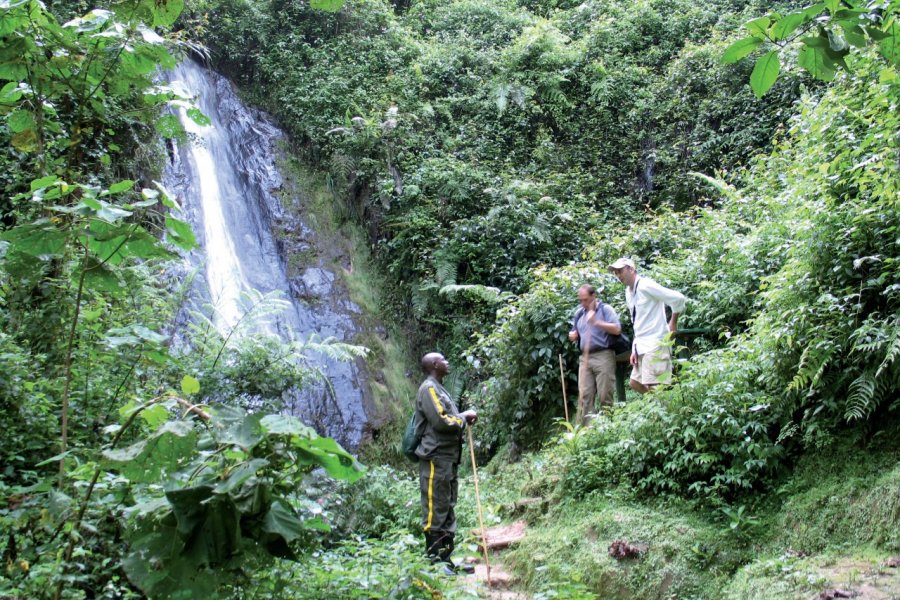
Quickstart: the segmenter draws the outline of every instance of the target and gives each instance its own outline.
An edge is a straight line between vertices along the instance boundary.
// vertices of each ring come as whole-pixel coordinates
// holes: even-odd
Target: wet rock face
[[[180,81],[197,99],[202,112],[212,120],[212,127],[198,127],[182,115],[182,121],[194,141],[178,147],[167,170],[166,184],[180,196],[203,249],[188,257],[194,267],[205,265],[201,292],[210,303],[223,306],[219,328],[226,332],[234,325],[236,309],[227,310],[229,301],[236,305],[241,289],[251,288],[262,292],[281,291],[291,304],[291,309],[278,317],[266,333],[277,333],[285,339],[334,338],[340,341],[350,341],[361,331],[353,316],[361,312],[349,299],[339,276],[322,264],[299,269],[287,269],[292,258],[316,255],[317,233],[301,220],[300,211],[285,211],[284,202],[297,207],[300,198],[282,198],[285,183],[276,166],[276,156],[286,137],[264,113],[243,105],[229,81],[188,61],[171,74],[172,81]],[[312,363],[324,372],[328,383],[315,383],[285,399],[289,411],[350,449],[356,449],[369,433],[373,408],[367,373],[362,361],[344,363],[313,355]]]

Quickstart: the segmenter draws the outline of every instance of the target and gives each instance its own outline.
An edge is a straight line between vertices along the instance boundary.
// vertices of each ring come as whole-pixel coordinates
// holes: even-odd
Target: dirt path
[[[529,600],[529,596],[523,592],[517,591],[512,587],[512,576],[505,570],[502,560],[502,551],[524,538],[526,530],[526,524],[523,520],[511,524],[490,528],[486,530],[487,545],[489,553],[490,569],[490,581],[488,577],[488,570],[482,558],[475,566],[475,573],[466,577],[481,584],[487,591],[486,599],[493,600]],[[480,538],[480,532],[476,532],[476,536]]]

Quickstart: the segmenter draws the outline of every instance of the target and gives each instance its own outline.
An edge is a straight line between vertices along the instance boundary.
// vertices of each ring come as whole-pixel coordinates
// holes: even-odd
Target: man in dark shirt
[[[423,513],[422,522],[428,556],[433,560],[442,562],[446,573],[453,573],[457,570],[450,557],[453,551],[456,526],[455,508],[458,490],[457,472],[461,457],[463,432],[466,426],[475,422],[478,416],[473,409],[460,413],[442,383],[443,377],[450,372],[450,365],[443,355],[434,352],[426,354],[420,363],[427,377],[420,386],[416,400],[416,431],[422,438],[415,452],[419,459],[421,504]]]
[[[612,348],[610,336],[621,334],[621,328],[617,314],[611,306],[600,302],[596,295],[596,290],[593,285],[585,284],[578,289],[579,306],[573,316],[569,340],[578,341],[582,353],[579,365],[579,398],[576,419],[577,424],[586,425],[595,411],[595,395],[599,395],[601,406],[612,407],[615,384],[615,352]]]

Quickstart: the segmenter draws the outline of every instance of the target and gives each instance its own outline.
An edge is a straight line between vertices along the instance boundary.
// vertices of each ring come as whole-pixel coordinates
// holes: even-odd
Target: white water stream
[[[214,307],[213,322],[223,336],[228,336],[237,325],[239,335],[277,335],[286,340],[308,339],[312,335],[348,340],[357,332],[351,315],[359,311],[335,285],[336,277],[325,265],[312,265],[291,280],[273,234],[273,221],[294,219],[285,213],[280,196],[283,181],[275,165],[275,145],[285,138],[265,115],[242,105],[229,81],[187,60],[170,75],[171,84],[180,86],[197,99],[198,108],[212,121],[209,126],[197,125],[182,108],[179,117],[191,140],[174,150],[165,183],[180,196],[203,251],[190,253],[191,266],[203,269],[202,295]],[[325,373],[329,383],[314,384],[285,400],[291,411],[321,432],[354,449],[361,441],[368,422],[365,408],[367,391],[360,365],[317,357],[316,363]],[[265,319],[243,317],[258,294],[281,295],[284,310],[266,313]],[[314,233],[299,221],[291,235],[314,240]]]

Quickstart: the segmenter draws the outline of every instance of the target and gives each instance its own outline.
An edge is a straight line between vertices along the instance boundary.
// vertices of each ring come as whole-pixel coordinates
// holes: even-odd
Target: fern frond
[[[712,177],[702,173],[696,172],[688,172],[688,175],[692,176],[706,183],[727,198],[731,200],[737,200],[740,196],[737,190],[731,185],[721,179]]]
[[[465,378],[462,372],[457,370],[447,375],[443,380],[442,384],[451,396],[457,403],[463,392],[465,387]]]
[[[439,286],[456,285],[457,265],[457,261],[454,257],[446,253],[436,253],[435,258],[435,278],[436,282]]]
[[[338,178],[346,181],[355,168],[355,162],[353,158],[345,154],[338,152],[334,152],[329,159],[329,171]]]
[[[807,388],[811,390],[817,386],[831,361],[839,349],[837,345],[830,341],[826,340],[813,347],[808,345],[804,350],[797,368],[797,372],[788,387],[789,390],[798,391],[802,388]]]
[[[879,366],[876,376],[876,378],[893,365],[900,364],[897,359],[900,358],[900,315],[894,319],[894,325],[890,343],[884,359]]]
[[[807,359],[810,352],[810,347],[805,347],[802,353],[797,367],[797,371],[788,387],[789,390],[793,391],[797,391],[807,386],[809,380],[809,376],[806,368]]]
[[[368,355],[369,349],[365,347],[337,341],[335,337],[328,337],[320,340],[316,334],[312,334],[306,341],[300,342],[295,345],[295,351],[304,356],[312,352],[320,354],[328,358],[342,362],[348,362],[358,358],[364,358]]]
[[[867,370],[854,380],[851,384],[848,391],[847,407],[845,410],[844,417],[846,421],[860,420],[868,416],[875,407],[876,382],[875,377],[871,370]]]
[[[471,285],[448,285],[441,287],[439,293],[451,298],[461,293],[492,304],[496,304],[505,300],[513,295],[508,292],[503,292],[499,288],[488,286],[469,284]]]
[[[499,83],[494,89],[495,100],[498,111],[501,115],[505,112],[508,102],[507,103],[510,87],[508,83]]]
[[[551,241],[551,237],[552,225],[544,214],[538,214],[535,218],[529,233],[532,238],[542,243],[545,243]]]

